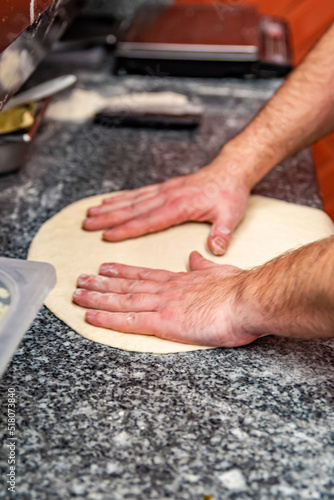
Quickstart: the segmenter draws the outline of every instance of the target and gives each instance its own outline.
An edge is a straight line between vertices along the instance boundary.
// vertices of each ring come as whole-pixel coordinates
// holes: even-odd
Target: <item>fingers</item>
[[[105,263],[100,266],[99,272],[102,276],[123,278],[133,280],[150,280],[160,282],[165,282],[169,280],[175,274],[169,271],[152,269],[143,267],[132,266],[121,264],[109,263]]]
[[[116,205],[114,206],[120,205],[124,202],[126,205],[129,201],[131,202],[137,199],[138,200],[146,198],[144,197],[152,196],[160,190],[161,184],[155,184],[153,185],[146,186],[137,189],[123,192],[117,195],[108,197],[104,199],[101,203],[111,205]]]
[[[217,265],[211,261],[203,257],[199,252],[195,251],[190,254],[189,261],[189,265],[190,271],[202,270],[207,269],[214,267],[218,266]]]
[[[174,205],[172,206],[167,204],[147,213],[139,216],[121,225],[105,231],[103,234],[103,238],[108,241],[112,241],[114,242],[136,237],[146,234],[163,230],[171,226],[184,222],[186,219],[185,215],[178,205]]]
[[[229,265],[223,264],[225,265],[220,265],[213,262],[205,258],[199,253],[199,252],[195,251],[190,254],[189,261],[189,265],[190,271],[208,271],[217,276],[224,278],[238,274],[239,274],[243,271],[241,269],[235,266]]]
[[[218,256],[220,255],[224,255],[227,249],[231,237],[234,224],[230,220],[228,224],[224,221],[218,220],[220,221],[215,222],[212,227],[208,239],[208,245],[213,254]]]
[[[247,204],[249,193],[243,189],[238,188],[232,193],[225,193],[223,203],[218,205],[216,208],[216,216],[211,219],[213,224],[208,239],[208,246],[214,255],[224,255],[229,244],[233,231],[239,223],[246,211]]]
[[[130,199],[120,200],[116,203],[107,203],[103,202],[98,206],[92,207],[87,210],[87,217],[94,217],[100,215],[106,214],[107,213],[111,213],[116,210],[122,209],[122,208],[131,206],[135,204],[154,197],[148,194],[146,195],[137,196],[135,199]],[[114,198],[120,198],[118,195]]]
[[[177,325],[171,325],[167,323],[160,312],[153,311],[147,312],[109,312],[97,310],[87,310],[85,317],[86,321],[92,325],[126,333],[132,333],[150,335],[154,335],[160,338],[176,342],[187,343],[196,343],[195,340],[197,340],[197,344],[208,345],[205,341],[196,335],[196,339],[191,335],[187,335],[187,332],[180,331]]]
[[[159,286],[159,282],[147,280],[136,280],[110,277],[93,275],[81,274],[77,281],[77,287],[102,293],[106,293],[110,292],[123,294],[143,292],[148,293],[158,293],[163,290],[163,287]]]
[[[231,217],[226,217],[225,219],[221,218],[215,221],[214,222],[209,235],[208,240],[208,246],[212,253],[217,256],[224,255],[226,251],[228,246],[234,229],[239,221],[239,219],[236,220]]]
[[[94,207],[90,209],[88,213],[89,217],[84,220],[83,224],[83,228],[87,230],[97,230],[104,229],[119,225],[138,217],[143,214],[147,213],[161,206],[165,203],[165,197],[162,193],[161,195],[147,198],[141,201],[136,200],[133,202],[127,201],[127,206],[120,207],[119,205],[115,206],[109,204],[105,204],[99,207]]]
[[[77,304],[83,307],[113,312],[132,312],[155,311],[160,306],[161,308],[163,301],[162,295],[154,294],[141,293],[133,294],[102,293],[83,289],[77,289],[73,295],[73,301]]]
[[[109,312],[90,310],[88,310],[85,317],[87,322],[91,323],[93,325],[127,333],[135,333],[149,335],[155,335],[160,336],[163,331],[163,326],[158,312],[133,312],[127,313]]]
[[[88,309],[85,319],[93,325],[127,333],[147,334],[174,341],[206,345],[242,345],[239,338],[236,344],[233,338],[233,319],[228,316],[230,308],[224,309],[224,300],[229,297],[234,285],[231,280],[224,279],[242,271],[232,266],[219,266],[202,257],[198,252],[193,252],[190,257],[190,270],[199,272],[175,273],[119,264],[103,264],[100,271],[108,276],[81,275],[78,280],[78,285],[84,287],[77,289],[73,295],[73,302]],[[220,268],[224,270],[221,276]],[[213,276],[219,278],[213,280]]]

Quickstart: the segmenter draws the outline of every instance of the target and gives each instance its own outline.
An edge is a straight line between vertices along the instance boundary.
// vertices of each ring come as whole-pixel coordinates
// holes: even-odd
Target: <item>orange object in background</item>
[[[291,29],[294,58],[294,63],[298,64],[308,51],[322,34],[334,21],[334,4],[333,0],[277,0],[273,1],[263,0],[227,0],[223,2],[219,0],[174,0],[174,3],[187,4],[192,4],[197,3],[219,5],[219,3],[225,3],[236,6],[249,5],[256,6],[261,14],[266,15],[282,17],[288,21]]]
[[[294,54],[294,64],[298,64],[325,31],[334,21],[334,4],[333,0],[277,0],[273,1],[263,0],[233,0],[229,2],[225,1],[233,5],[253,5],[257,6],[261,14],[284,17],[289,23],[291,30],[293,54]],[[318,178],[325,211],[334,219],[334,132],[332,134],[318,142],[312,147],[312,152],[315,163]],[[220,4],[219,0],[174,0],[175,3],[182,3],[191,4],[195,3],[216,4]]]

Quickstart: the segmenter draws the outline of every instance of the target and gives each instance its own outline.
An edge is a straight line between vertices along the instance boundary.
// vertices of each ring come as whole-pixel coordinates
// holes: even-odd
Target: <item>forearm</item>
[[[246,272],[238,293],[237,302],[244,327],[247,333],[272,334],[285,337],[306,338],[327,338],[334,337],[334,235],[332,237],[319,241],[282,256],[256,269]]]
[[[224,165],[224,175],[227,167],[231,173],[242,176],[250,189],[270,170],[279,162],[329,133],[334,127],[334,23],[300,65],[292,73],[287,80],[251,123],[237,136],[225,145],[215,162],[217,167]]]

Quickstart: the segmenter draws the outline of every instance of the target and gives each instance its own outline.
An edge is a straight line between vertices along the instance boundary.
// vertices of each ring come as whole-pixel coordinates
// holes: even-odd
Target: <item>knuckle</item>
[[[132,290],[133,286],[133,282],[129,280],[125,280],[121,282],[120,288],[120,292],[125,294]]]
[[[126,208],[128,208],[128,212],[133,213],[135,213],[137,208],[137,201],[135,200],[133,201],[131,201],[128,207]]]
[[[122,303],[124,307],[130,307],[132,306],[134,301],[134,297],[133,294],[126,294],[122,299]]]
[[[177,277],[174,277],[174,276],[170,278],[167,283],[167,293],[168,295],[173,294],[180,288],[180,284],[177,279]]]
[[[158,313],[160,318],[161,322],[166,323],[172,321],[174,317],[174,310],[168,307],[163,307],[165,308],[160,309]]]
[[[132,280],[128,280],[127,283],[127,291],[131,293],[135,290],[136,286],[136,281]]]
[[[99,305],[103,307],[111,308],[111,309],[113,308],[114,300],[114,295],[111,293],[104,293],[106,294],[102,294],[99,301]]]
[[[143,270],[140,277],[142,279],[149,279],[151,277],[152,273],[152,271],[148,269],[149,270]]]
[[[126,321],[129,326],[133,326],[137,323],[138,317],[137,313],[132,312],[127,314]]]

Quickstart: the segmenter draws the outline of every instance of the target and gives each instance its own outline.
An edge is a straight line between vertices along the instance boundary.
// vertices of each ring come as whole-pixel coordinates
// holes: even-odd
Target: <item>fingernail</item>
[[[216,255],[222,255],[225,253],[227,245],[225,241],[221,238],[220,237],[216,237],[212,239],[212,244],[213,250]]]
[[[88,321],[93,321],[96,316],[97,312],[92,310],[88,310],[87,312],[86,310],[85,319]]]
[[[73,292],[72,296],[72,300],[75,302],[80,298],[82,294],[81,289],[77,289]]]
[[[85,274],[81,274],[78,278],[78,283],[79,281],[81,282],[85,282],[89,280],[90,276],[91,275]]]
[[[117,270],[115,269],[113,264],[111,264],[105,263],[100,266],[100,268],[99,272],[102,273],[106,273],[110,274],[114,276],[116,276],[119,274]]]
[[[103,240],[108,241],[110,240],[108,236],[110,233],[110,232],[108,229],[106,232],[105,230],[102,234],[102,238]]]
[[[85,288],[90,281],[90,278],[92,278],[88,275],[80,275],[77,280],[77,282],[76,284],[78,288]]]
[[[83,221],[82,225],[83,229],[90,230],[91,228],[91,226],[92,218],[87,218]]]

